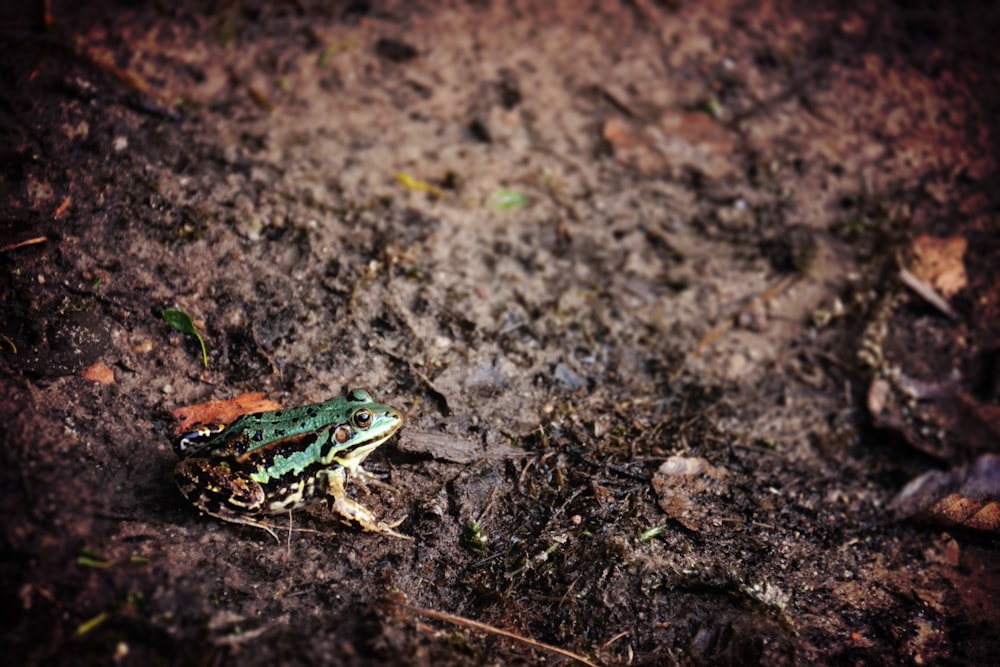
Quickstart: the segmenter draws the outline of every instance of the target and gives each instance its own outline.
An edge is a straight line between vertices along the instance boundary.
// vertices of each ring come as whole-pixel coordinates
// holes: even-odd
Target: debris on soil
[[[965,462],[978,455],[994,451],[1000,438],[1000,407],[980,401],[961,388],[956,377],[943,382],[923,382],[898,370],[887,377],[876,377],[868,387],[867,406],[876,428],[898,434],[911,446],[928,455],[949,463]]]
[[[635,123],[623,118],[613,117],[605,121],[602,132],[603,139],[611,146],[616,159],[646,176],[666,174],[676,178],[690,170],[712,180],[721,180],[735,175],[734,153],[735,143],[734,137],[707,113],[665,111],[654,123],[638,128]]]
[[[705,522],[717,522],[722,518],[717,514],[716,497],[729,492],[725,483],[726,470],[712,465],[704,458],[671,456],[658,468],[652,479],[652,486],[657,498],[657,503],[667,517],[676,521],[689,530],[698,531],[704,527]]]
[[[0,588],[10,591],[0,643],[27,664],[531,664],[579,657],[608,664],[987,664],[997,656],[1000,604],[994,478],[1000,429],[997,155],[1000,5],[743,3],[739,2],[457,3],[344,2],[118,3],[43,3],[51,30],[41,31],[36,9],[0,10],[0,72],[6,91],[0,115],[0,487]],[[177,406],[250,392],[232,403],[181,409],[178,432],[274,408],[267,395],[298,406],[360,386],[407,410],[401,434],[366,458],[367,484],[347,484],[343,498],[404,518],[406,541],[340,526],[321,505],[297,512],[280,546],[261,532],[200,520],[174,484],[170,412]],[[165,346],[161,307],[211,314],[211,369],[196,353],[190,316]],[[932,533],[915,521],[886,521],[886,507],[901,487],[931,466],[943,468],[900,495],[900,517],[944,522],[948,533]],[[473,623],[459,627],[382,602],[387,596]]]
[[[396,175],[396,181],[406,188],[413,191],[424,192],[437,199],[443,198],[445,193],[442,189],[430,183],[416,178],[405,172],[398,172]]]
[[[501,636],[525,644],[530,647],[544,652],[562,656],[589,667],[599,667],[596,663],[583,656],[556,646],[549,645],[539,641],[483,623],[455,615],[434,610],[417,607],[391,598],[386,598],[387,603],[426,617],[444,621],[475,630]]]

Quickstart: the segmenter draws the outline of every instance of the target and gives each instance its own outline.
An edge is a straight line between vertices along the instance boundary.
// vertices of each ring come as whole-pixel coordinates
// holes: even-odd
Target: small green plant
[[[662,525],[657,525],[644,530],[639,533],[639,539],[643,542],[648,542],[661,535],[666,531],[666,526]]]
[[[149,563],[149,559],[141,556],[134,556],[118,559],[110,559],[103,556],[99,553],[89,548],[83,548],[76,560],[77,564],[82,567],[96,569],[108,569],[115,566],[125,564],[133,564],[138,565]]]
[[[204,367],[208,367],[207,349],[203,338],[197,329],[192,318],[185,311],[174,309],[167,309],[162,312],[162,318],[174,329],[183,333],[195,336],[201,345]]]
[[[523,208],[527,203],[527,198],[523,192],[513,189],[501,189],[494,192],[487,198],[486,207],[493,211],[500,212],[515,209]]]
[[[463,537],[463,541],[466,547],[478,554],[484,554],[488,551],[489,545],[489,538],[483,530],[478,521],[472,520],[466,525]]]

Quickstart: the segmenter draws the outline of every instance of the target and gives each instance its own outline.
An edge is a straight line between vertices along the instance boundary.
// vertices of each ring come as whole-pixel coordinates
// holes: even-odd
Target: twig
[[[952,309],[950,305],[936,290],[903,266],[900,270],[899,277],[903,284],[910,288],[926,301],[954,321],[959,319],[957,313]]]
[[[500,629],[490,625],[452,614],[418,607],[387,598],[386,601],[394,605],[425,616],[501,636],[527,645],[532,647],[564,656],[577,661],[589,667],[599,667],[597,664],[582,656],[561,648],[543,643],[533,639]]]
[[[759,297],[752,299],[732,317],[728,318],[708,332],[697,344],[693,355],[699,356],[705,348],[734,326],[734,322],[744,313],[748,312],[758,304],[764,305],[786,290],[799,278],[798,274],[792,274],[785,277],[766,291]]]
[[[49,240],[44,236],[29,239],[16,243],[4,246],[0,249],[0,253],[31,245],[39,244]]]
[[[491,507],[494,501],[496,496],[499,489],[499,485],[494,485],[490,495],[480,514],[478,518],[476,519],[477,523],[481,522]]]

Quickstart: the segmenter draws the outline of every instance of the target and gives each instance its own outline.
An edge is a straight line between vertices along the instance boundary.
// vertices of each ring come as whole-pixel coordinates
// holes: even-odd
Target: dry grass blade
[[[0,249],[0,253],[6,252],[12,250],[22,247],[43,243],[48,240],[47,237],[42,236],[29,239],[16,243],[4,246]]]
[[[704,349],[733,327],[736,319],[742,314],[749,311],[758,304],[765,305],[790,287],[798,278],[798,274],[793,274],[784,277],[776,284],[764,292],[761,296],[751,300],[733,317],[728,318],[711,330],[699,340],[693,353],[696,357],[700,355]]]
[[[385,600],[392,604],[427,617],[445,621],[466,627],[505,637],[535,648],[564,656],[577,661],[589,667],[599,667],[596,663],[580,655],[567,650],[507,631],[483,623],[459,616],[443,612],[418,607],[390,599]]]
[[[930,286],[906,268],[901,268],[899,275],[902,282],[927,302],[936,308],[952,320],[957,320],[958,316],[947,301]]]

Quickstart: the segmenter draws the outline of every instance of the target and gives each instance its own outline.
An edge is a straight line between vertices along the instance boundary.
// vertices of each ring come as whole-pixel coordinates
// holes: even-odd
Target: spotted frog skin
[[[366,530],[407,537],[393,530],[400,522],[387,524],[376,519],[372,512],[346,495],[345,484],[349,477],[369,474],[360,468],[366,457],[395,433],[404,422],[401,413],[389,406],[376,403],[368,390],[354,389],[345,395],[321,403],[290,409],[244,415],[228,426],[210,426],[181,437],[174,445],[182,459],[175,468],[175,478],[181,493],[201,511],[225,521],[262,528],[278,540],[271,526],[261,521],[261,517],[289,512],[302,508],[321,498],[329,498],[332,510]]]

